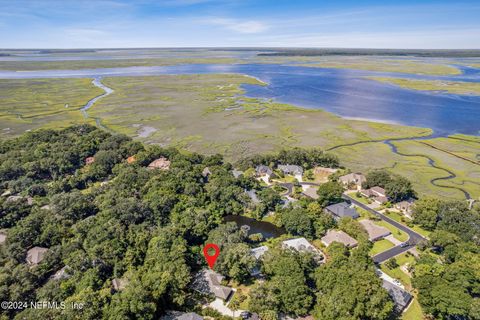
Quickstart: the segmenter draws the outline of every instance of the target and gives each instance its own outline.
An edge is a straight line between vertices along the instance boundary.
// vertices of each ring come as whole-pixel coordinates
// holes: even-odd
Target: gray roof
[[[2,244],[6,241],[7,237],[7,234],[5,230],[0,230],[0,244]]]
[[[223,280],[223,276],[217,273],[210,269],[204,269],[197,273],[192,284],[192,288],[197,291],[206,294],[215,296],[224,300],[227,300],[233,291],[232,288],[221,285],[221,281]]]
[[[294,174],[292,175],[301,174],[299,175],[303,174],[303,168],[300,166],[295,165],[291,165],[287,164],[288,165],[278,165],[277,168],[286,174]]]
[[[33,247],[27,251],[27,254],[26,261],[28,264],[35,265],[41,262],[44,258],[45,253],[49,250],[47,248],[39,247]]]
[[[391,233],[388,229],[382,226],[380,226],[376,224],[372,221],[367,219],[359,221],[359,222],[364,228],[367,232],[370,241],[375,241],[386,236],[390,235]]]
[[[336,242],[338,242],[344,244],[344,245],[349,247],[353,247],[357,246],[358,242],[353,238],[346,233],[340,230],[329,230],[324,237],[321,238],[322,243],[323,243],[328,247],[331,243]]]
[[[407,307],[412,298],[412,295],[403,289],[396,285],[388,281],[384,280],[383,279],[382,287],[385,288],[391,297],[395,304],[396,309],[400,312]]]
[[[265,165],[260,165],[256,167],[256,173],[260,175],[270,175],[270,177],[273,173],[272,169],[269,167]]]
[[[358,185],[360,185],[364,182],[366,181],[366,177],[363,174],[359,173],[352,173],[339,177],[339,179],[342,183],[346,184],[350,183],[354,183]]]
[[[326,206],[326,210],[341,218],[346,217],[350,217],[355,219],[359,217],[360,216],[356,210],[348,205],[345,201],[340,203],[334,204],[327,207]]]

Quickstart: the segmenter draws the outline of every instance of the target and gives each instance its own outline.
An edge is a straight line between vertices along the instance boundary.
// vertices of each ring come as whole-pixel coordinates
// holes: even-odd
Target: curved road
[[[380,253],[374,256],[373,259],[375,263],[379,263],[383,262],[387,260],[411,249],[417,244],[421,241],[427,239],[423,237],[423,236],[402,224],[373,209],[362,203],[345,194],[342,197],[347,200],[359,207],[368,211],[373,214],[377,216],[381,219],[392,225],[408,234],[409,238],[407,242],[405,242],[409,245],[402,247],[400,244],[390,249]]]

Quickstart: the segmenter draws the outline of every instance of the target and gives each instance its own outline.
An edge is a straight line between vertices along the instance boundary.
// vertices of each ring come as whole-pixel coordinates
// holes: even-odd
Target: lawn
[[[351,193],[347,194],[354,199],[364,204],[368,204],[367,205],[371,203],[371,201],[370,201],[366,198],[360,195],[361,196],[357,196],[356,192]]]
[[[409,237],[408,234],[402,231],[390,224],[382,220],[378,221],[376,221],[374,222],[380,226],[383,226],[390,230],[390,231],[395,238],[400,241],[403,242],[407,241]]]
[[[371,256],[375,256],[377,254],[387,250],[395,246],[394,245],[394,244],[388,240],[384,239],[380,240],[379,240],[373,243],[373,246],[370,252],[370,253]]]
[[[425,237],[428,237],[431,232],[423,229],[420,226],[413,224],[408,225],[404,220],[408,221],[411,220],[405,217],[401,214],[395,211],[391,211],[391,208],[389,212],[389,214],[385,213],[385,215],[394,220],[406,226]]]
[[[424,317],[423,312],[417,297],[418,296],[414,295],[414,298],[409,307],[402,315],[401,319],[404,320],[419,320],[424,319]]]

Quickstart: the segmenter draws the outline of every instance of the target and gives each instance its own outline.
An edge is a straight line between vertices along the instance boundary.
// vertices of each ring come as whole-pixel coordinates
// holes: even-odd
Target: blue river
[[[457,76],[426,76],[364,71],[347,69],[332,69],[271,64],[254,64],[208,65],[189,64],[163,67],[135,67],[96,69],[27,71],[18,72],[12,71],[0,71],[0,79],[25,78],[91,77],[95,78],[117,76],[138,76],[168,74],[239,73],[255,77],[267,83],[268,86],[244,85],[247,96],[265,98],[306,108],[323,109],[348,119],[358,119],[430,128],[434,130],[435,135],[447,135],[457,133],[480,135],[480,96],[450,94],[439,92],[431,92],[403,89],[396,86],[366,79],[365,76],[381,76],[476,82],[480,82],[480,69],[464,67],[460,67],[463,73]]]

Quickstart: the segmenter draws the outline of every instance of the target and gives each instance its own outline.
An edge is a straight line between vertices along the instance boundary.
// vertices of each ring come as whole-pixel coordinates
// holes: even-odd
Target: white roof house
[[[261,258],[268,250],[268,247],[266,246],[262,246],[255,248],[251,249],[251,253],[257,260]]]

